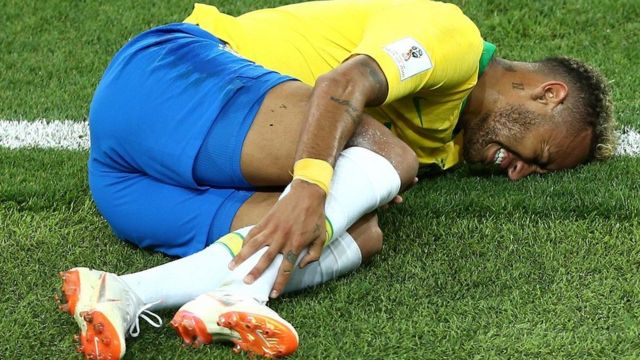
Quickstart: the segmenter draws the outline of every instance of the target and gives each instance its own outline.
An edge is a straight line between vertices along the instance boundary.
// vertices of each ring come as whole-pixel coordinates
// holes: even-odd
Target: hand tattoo
[[[294,251],[290,250],[289,250],[285,256],[285,260],[294,265],[297,260],[298,256]]]

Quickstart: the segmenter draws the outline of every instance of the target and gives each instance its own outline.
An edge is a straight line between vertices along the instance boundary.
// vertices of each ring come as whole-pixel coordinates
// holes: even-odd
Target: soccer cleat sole
[[[75,269],[59,273],[58,275],[62,281],[62,285],[61,289],[62,297],[55,295],[55,299],[58,304],[58,307],[60,311],[66,312],[73,316],[80,296],[80,275],[78,270]]]
[[[240,335],[240,339],[231,340],[235,343],[234,351],[238,352],[243,351],[257,355],[272,358],[277,358],[287,356],[296,351],[298,346],[298,337],[292,327],[282,322],[267,316],[253,313],[235,311],[231,311],[220,315],[218,319],[218,325],[227,328],[236,332]]]
[[[86,333],[76,337],[80,342],[77,351],[82,353],[86,359],[93,360],[116,360],[121,358],[122,345],[117,332],[115,328],[104,314],[99,311],[88,311],[81,314],[86,324]]]
[[[182,339],[185,346],[199,347],[206,344],[210,344],[213,340],[212,335],[207,330],[205,323],[199,317],[188,311],[178,311],[170,323],[171,325]]]

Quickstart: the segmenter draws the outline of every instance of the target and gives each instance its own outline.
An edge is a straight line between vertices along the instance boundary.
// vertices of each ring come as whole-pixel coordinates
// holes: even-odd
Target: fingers
[[[249,260],[249,263],[242,265],[241,269],[244,282],[250,284],[260,277],[270,266],[278,254],[282,253],[284,259],[277,270],[277,277],[272,288],[272,297],[277,297],[283,290],[294,268],[302,249],[310,248],[310,255],[306,257],[305,264],[318,259],[326,236],[324,219],[325,220],[322,203],[308,202],[304,196],[301,200],[291,197],[295,190],[292,186],[291,192],[279,201],[261,221],[248,233],[241,249],[229,264],[229,270],[238,271],[240,264]],[[291,221],[298,216],[302,221]],[[244,275],[244,270],[250,268],[252,269]]]
[[[260,277],[263,273],[271,264],[279,252],[278,248],[274,246],[270,246],[261,257],[257,264],[247,274],[243,279],[245,283],[250,284]]]
[[[279,269],[279,271],[270,295],[271,298],[275,298],[279,296],[282,292],[290,277],[294,269],[295,264],[298,258],[299,253],[292,250],[289,250],[284,254],[282,263]]]
[[[274,283],[270,297],[275,298],[281,294],[285,287],[293,271],[295,271],[295,266],[301,252],[294,249],[286,251],[283,258],[283,261],[280,267],[278,275]],[[298,267],[302,268],[314,261],[318,261],[323,250],[325,241],[325,234],[317,236],[311,245],[307,249],[307,253],[301,260]]]
[[[228,265],[229,270],[233,270],[261,248],[264,246],[259,240],[260,229],[256,226],[250,230],[250,231],[247,235],[240,251]]]
[[[272,263],[278,254],[283,253],[284,257],[281,265],[273,288],[272,297],[277,297],[283,290],[288,280],[297,260],[298,255],[300,251],[295,249],[295,242],[292,242],[291,246],[287,246],[288,242],[282,237],[283,240],[266,243],[263,239],[272,239],[275,237],[267,235],[265,232],[255,233],[254,228],[247,236],[243,247],[229,265],[230,270],[238,268],[241,264],[261,249],[266,248],[258,261],[248,273],[244,276],[243,281],[248,284],[250,284],[257,280]]]
[[[306,255],[304,256],[299,265],[300,268],[304,268],[306,266],[310,263],[316,261],[320,258],[324,245],[325,239],[319,236],[310,246]]]

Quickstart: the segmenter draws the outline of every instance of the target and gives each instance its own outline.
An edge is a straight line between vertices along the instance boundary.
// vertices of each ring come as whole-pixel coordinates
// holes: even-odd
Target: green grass
[[[374,261],[346,278],[271,303],[273,307],[296,326],[301,336],[301,346],[294,359],[480,358],[640,358],[640,216],[640,167],[636,159],[621,158],[567,172],[509,183],[504,177],[462,168],[450,174],[424,181],[406,195],[406,203],[381,213],[381,225],[385,233],[385,249]],[[87,152],[0,149],[0,261],[3,271],[0,280],[0,359],[77,358],[71,337],[77,327],[69,317],[56,311],[52,296],[59,285],[55,273],[73,266],[87,266],[121,273],[141,270],[170,260],[163,256],[136,249],[117,240],[93,206],[86,181]],[[47,2],[2,0],[0,43],[0,119],[86,119],[91,94],[112,54],[131,36],[154,25],[181,20],[191,11],[191,1],[73,1],[51,0]],[[498,44],[501,57],[531,60],[558,53],[584,58],[602,70],[612,82],[619,123],[639,127],[640,109],[636,85],[640,80],[640,2],[633,0],[585,0],[537,2],[520,0],[455,1],[477,22],[486,38]],[[128,359],[242,359],[223,345],[184,350],[171,328],[154,329],[144,324],[141,337],[128,341]],[[233,14],[285,1],[218,1],[222,9]],[[169,320],[171,311],[161,315]]]

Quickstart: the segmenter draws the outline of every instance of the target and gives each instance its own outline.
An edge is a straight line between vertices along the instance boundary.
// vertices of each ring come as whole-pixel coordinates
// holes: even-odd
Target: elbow
[[[347,99],[352,99],[359,94],[358,93],[357,85],[348,77],[336,71],[332,71],[323,75],[322,75],[317,79],[313,91],[325,94],[331,94],[331,96]]]
[[[363,109],[369,103],[370,97],[370,84],[368,84],[367,79],[360,76],[352,69],[344,69],[338,68],[319,77],[316,81],[314,88],[314,92],[338,99],[343,101],[347,101],[356,108]]]

